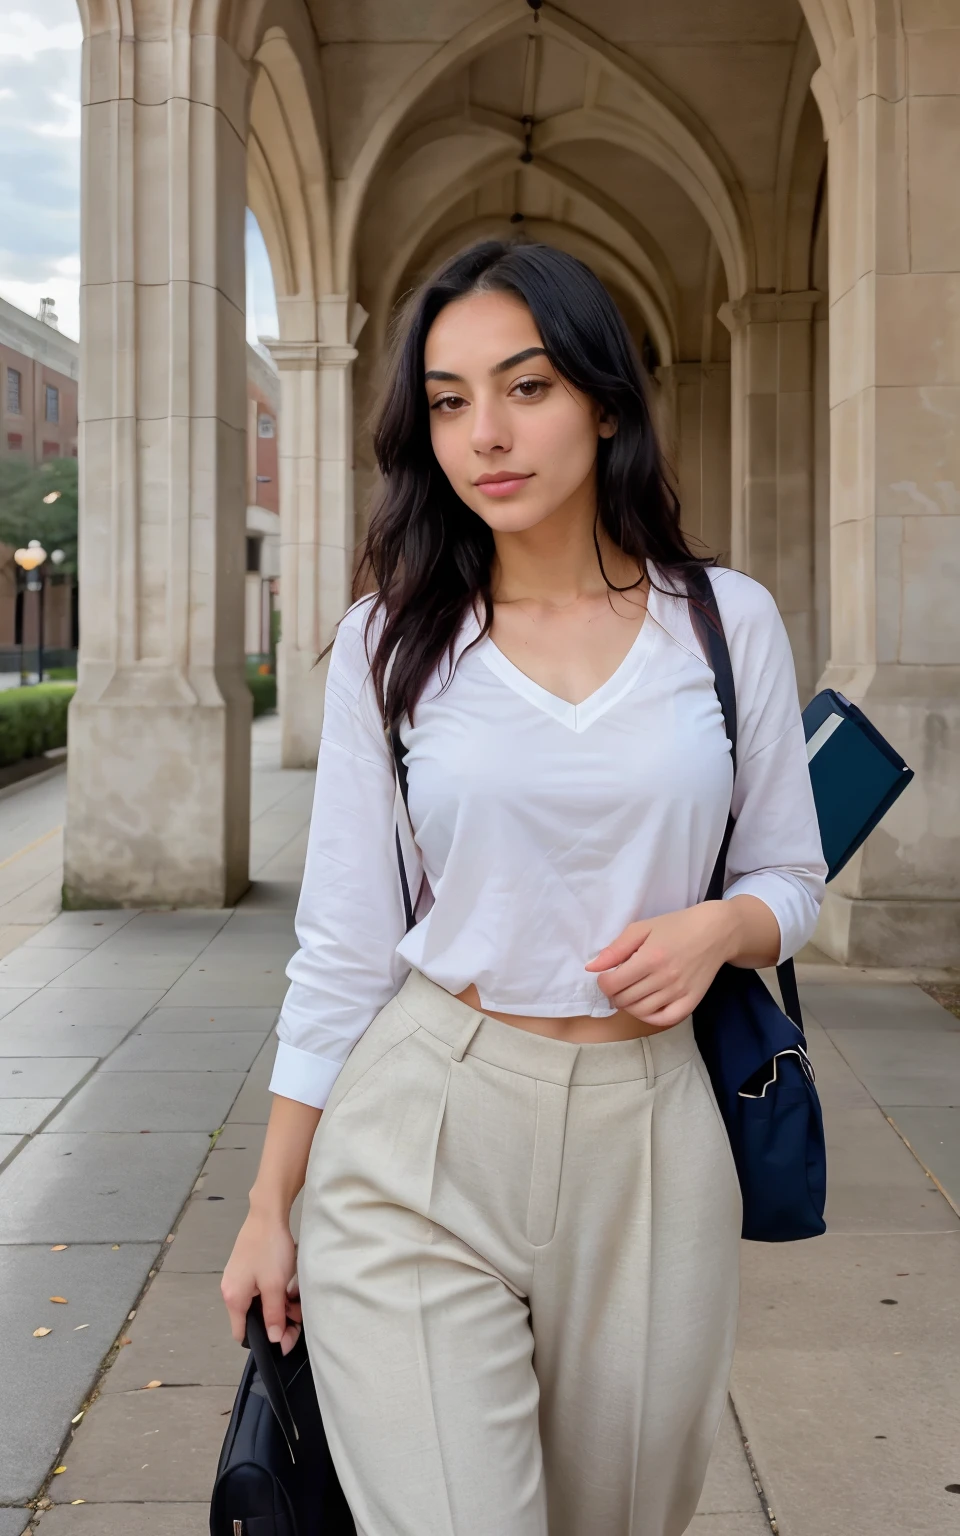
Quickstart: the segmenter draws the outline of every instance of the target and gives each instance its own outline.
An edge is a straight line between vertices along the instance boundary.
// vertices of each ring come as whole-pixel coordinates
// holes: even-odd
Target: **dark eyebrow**
[[[535,356],[548,356],[546,349],[540,346],[535,346],[524,350],[493,366],[490,371],[491,375],[495,376],[503,373]],[[441,370],[429,370],[424,375],[425,381],[434,380],[444,382],[465,382],[462,376]]]

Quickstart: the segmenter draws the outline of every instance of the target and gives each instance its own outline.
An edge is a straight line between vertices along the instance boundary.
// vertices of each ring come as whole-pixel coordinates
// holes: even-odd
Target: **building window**
[[[45,388],[45,420],[50,423],[59,423],[59,390],[55,387],[48,384]]]
[[[7,438],[7,442],[8,450],[22,450],[23,444],[22,434],[18,433],[8,433]]]
[[[7,412],[15,415],[21,414],[21,375],[19,371],[8,367],[7,372]]]
[[[261,538],[254,536],[246,536],[246,573],[259,573],[261,568]]]
[[[258,437],[263,438],[271,439],[275,437],[275,420],[272,416],[265,414],[258,414]]]
[[[44,459],[47,459],[59,457],[61,452],[59,443],[52,441],[44,440],[42,446],[42,454]]]

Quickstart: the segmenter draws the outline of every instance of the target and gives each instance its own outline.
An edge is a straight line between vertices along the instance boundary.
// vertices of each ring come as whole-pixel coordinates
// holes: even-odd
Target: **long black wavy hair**
[[[487,240],[449,259],[410,299],[401,317],[373,441],[383,483],[372,516],[357,580],[357,593],[376,587],[366,630],[374,684],[387,721],[395,724],[405,713],[411,718],[427,680],[445,656],[452,667],[456,637],[471,606],[483,615],[480,639],[492,625],[491,568],[495,546],[490,528],[454,491],[432,452],[424,369],[424,346],[432,322],[447,304],[475,292],[504,292],[520,298],[530,310],[549,358],[558,373],[618,422],[614,436],[598,440],[596,517],[608,536],[648,576],[647,559],[681,577],[684,570],[707,563],[693,555],[681,530],[679,499],[668,483],[645,392],[643,368],[621,314],[599,279],[585,264],[552,246]],[[596,527],[593,534],[603,572]]]

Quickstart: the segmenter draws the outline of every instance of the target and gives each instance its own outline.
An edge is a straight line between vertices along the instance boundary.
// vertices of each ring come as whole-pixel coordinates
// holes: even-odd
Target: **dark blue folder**
[[[840,871],[915,775],[857,706],[830,688],[817,694],[803,712],[809,766],[829,881]]]

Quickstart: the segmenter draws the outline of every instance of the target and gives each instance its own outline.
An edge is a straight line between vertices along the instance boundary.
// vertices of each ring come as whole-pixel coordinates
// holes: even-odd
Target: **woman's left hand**
[[[665,1029],[676,1025],[688,1016],[703,997],[723,962],[735,959],[739,946],[736,935],[740,914],[732,910],[748,897],[729,901],[712,901],[628,925],[624,932],[585,966],[587,971],[600,973],[597,985],[616,1007],[643,1022]]]

